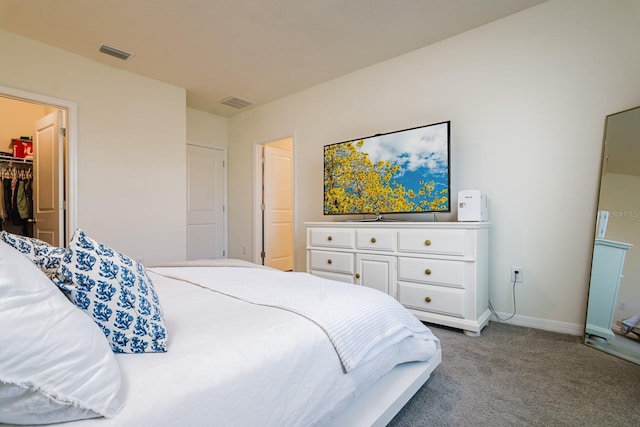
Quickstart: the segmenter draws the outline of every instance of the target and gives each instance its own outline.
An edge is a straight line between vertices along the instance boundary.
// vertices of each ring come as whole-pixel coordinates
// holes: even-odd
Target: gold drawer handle
[[[372,237],[370,241],[372,242],[370,243],[375,243],[376,242],[376,238],[374,237]]]
[[[431,299],[428,295],[425,299],[426,304],[427,303],[430,303],[431,301]]]
[[[332,236],[328,236],[327,239],[328,241],[332,241]]]
[[[359,279],[360,278],[360,274],[356,273],[355,276],[356,279]]]
[[[431,241],[429,240],[425,240],[425,244],[426,246],[430,246],[431,245]]]
[[[426,269],[425,272],[426,275],[430,275],[431,274],[431,270],[430,269]]]
[[[328,259],[327,262],[328,264],[332,264],[332,260],[330,259]]]

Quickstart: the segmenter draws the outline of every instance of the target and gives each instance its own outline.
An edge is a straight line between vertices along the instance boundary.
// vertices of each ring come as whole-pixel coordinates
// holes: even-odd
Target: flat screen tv
[[[450,122],[446,121],[328,145],[324,146],[324,215],[352,215],[375,214],[378,220],[382,218],[382,214],[393,213],[423,213],[450,212]]]

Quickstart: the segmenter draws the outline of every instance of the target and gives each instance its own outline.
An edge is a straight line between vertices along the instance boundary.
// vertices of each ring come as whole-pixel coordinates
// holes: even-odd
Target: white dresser
[[[489,319],[488,242],[490,223],[426,222],[305,222],[307,233],[307,272],[331,279],[378,289],[395,298],[421,320],[462,329],[468,335],[478,335]]]

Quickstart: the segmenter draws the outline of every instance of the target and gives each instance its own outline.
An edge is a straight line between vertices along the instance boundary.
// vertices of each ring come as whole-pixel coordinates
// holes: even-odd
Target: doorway
[[[70,232],[75,226],[75,205],[74,201],[75,171],[71,166],[75,164],[75,126],[70,132],[71,122],[76,116],[76,105],[70,102],[0,86],[0,149],[4,154],[1,158],[6,165],[24,164],[23,169],[30,169],[30,175],[25,172],[22,176],[31,178],[30,186],[32,190],[29,213],[22,225],[15,227],[3,222],[3,228],[10,232],[38,238],[56,246],[65,246],[70,238]],[[16,138],[23,141],[29,152],[13,152],[12,147]]]
[[[256,170],[255,191],[256,199],[254,203],[256,215],[254,233],[254,262],[284,271],[292,271],[294,267],[294,206],[293,159],[293,137],[284,138],[256,145]]]

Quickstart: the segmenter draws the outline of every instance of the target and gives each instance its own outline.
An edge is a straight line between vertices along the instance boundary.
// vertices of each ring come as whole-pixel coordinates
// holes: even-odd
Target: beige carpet
[[[414,426],[640,426],[640,366],[584,345],[580,337],[491,322],[478,338],[467,337],[458,330],[434,325],[428,325],[441,340],[443,352],[443,360],[426,383],[388,426],[395,427]]]

